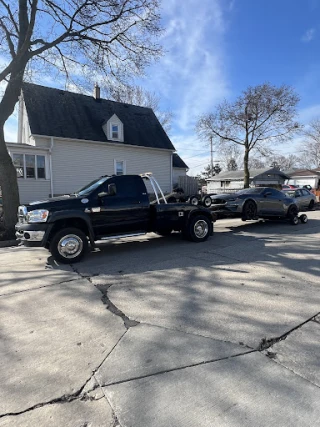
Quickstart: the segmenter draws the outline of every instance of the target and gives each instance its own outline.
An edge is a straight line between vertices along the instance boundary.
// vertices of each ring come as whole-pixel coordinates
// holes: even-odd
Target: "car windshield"
[[[263,188],[256,187],[254,188],[248,188],[238,191],[237,194],[241,194],[252,193],[258,194],[262,192],[265,189]]]
[[[83,196],[88,195],[106,181],[109,177],[101,177],[91,182],[85,186],[81,188],[72,194],[79,196]]]

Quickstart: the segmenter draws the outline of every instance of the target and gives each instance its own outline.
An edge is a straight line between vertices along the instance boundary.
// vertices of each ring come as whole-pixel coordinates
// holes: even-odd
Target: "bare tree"
[[[226,143],[220,145],[217,154],[219,158],[222,169],[229,170],[237,170],[242,163],[241,155],[241,151],[239,146],[231,143],[230,144]]]
[[[155,113],[159,121],[166,132],[169,133],[171,129],[172,120],[173,116],[172,112],[168,111],[162,111],[160,108],[160,98],[155,92],[151,92],[146,90],[139,86],[118,85],[114,88],[109,89],[109,92],[112,99],[119,102],[122,102],[151,108]]]
[[[294,168],[294,167],[298,166],[299,160],[294,154],[290,154],[286,156],[284,155],[279,155],[273,156],[268,158],[268,165],[271,167],[276,167],[283,171],[283,170],[290,169]]]
[[[207,142],[211,136],[218,145],[230,142],[244,147],[244,155],[243,159],[244,167],[244,187],[249,187],[249,155],[252,150],[259,151],[264,155],[269,143],[279,143],[290,140],[300,127],[294,119],[296,114],[296,106],[299,100],[298,96],[291,87],[284,85],[277,87],[266,83],[254,87],[250,87],[243,92],[234,102],[229,102],[225,101],[218,105],[214,113],[206,114],[199,118],[196,128],[198,135]]]
[[[305,128],[304,135],[306,139],[305,142],[301,143],[300,148],[302,155],[304,167],[311,168],[309,169],[316,168],[320,168],[320,119],[315,119],[317,120],[312,121],[309,126]]]
[[[256,169],[261,169],[266,168],[266,162],[260,158],[251,156],[249,159],[248,164],[249,170]]]
[[[160,47],[154,43],[154,38],[162,30],[159,26],[159,7],[158,0],[119,0],[115,1],[103,0],[0,0],[0,50],[2,69],[0,69],[0,82],[7,82],[0,104],[0,184],[2,188],[5,227],[12,230],[16,220],[16,212],[19,201],[16,172],[6,147],[4,137],[4,124],[12,113],[17,102],[26,70],[32,70],[41,65],[57,67],[67,78],[97,74],[111,78],[125,79],[129,76],[138,75],[150,61],[161,53]]]

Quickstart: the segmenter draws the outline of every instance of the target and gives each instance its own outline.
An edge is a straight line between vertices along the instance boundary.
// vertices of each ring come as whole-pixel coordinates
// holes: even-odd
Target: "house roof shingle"
[[[188,166],[186,164],[177,153],[173,153],[172,164],[173,167],[175,168],[179,168],[188,169]]]
[[[116,114],[123,124],[124,134],[124,142],[110,141],[114,143],[144,147],[161,149],[176,150],[155,115],[152,109],[103,99],[96,100],[94,97],[28,83],[23,83],[22,89],[30,126],[31,134],[83,140],[94,141],[108,141],[102,127],[104,122]]]
[[[207,181],[212,181],[233,180],[243,180],[244,178],[244,171],[242,170],[239,170],[235,171],[226,171],[214,176],[214,177],[208,179]],[[286,178],[290,177],[283,172],[277,169],[271,168],[272,169],[265,168],[263,169],[253,169],[249,171],[250,176],[250,180],[262,174],[268,173],[272,174],[276,174],[282,176]]]
[[[294,177],[315,177],[320,176],[320,169],[304,169],[302,170],[298,170],[291,172],[288,174],[291,178]]]

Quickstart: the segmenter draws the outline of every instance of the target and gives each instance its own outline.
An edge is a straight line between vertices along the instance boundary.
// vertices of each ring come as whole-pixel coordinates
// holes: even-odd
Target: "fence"
[[[179,176],[178,179],[178,186],[182,188],[183,189],[185,194],[188,195],[197,194],[198,192],[198,182],[196,178],[195,177],[185,176]]]

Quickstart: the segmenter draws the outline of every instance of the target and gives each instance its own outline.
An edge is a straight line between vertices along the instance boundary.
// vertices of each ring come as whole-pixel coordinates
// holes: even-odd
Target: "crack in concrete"
[[[267,339],[268,338],[263,338],[257,348],[257,351],[261,351],[266,350],[275,344],[286,339],[290,334],[296,330],[301,328],[304,325],[309,322],[314,321],[319,322],[316,318],[320,313],[319,311],[318,313],[312,316],[303,322],[291,329],[285,333],[278,337],[274,337]]]
[[[36,409],[46,406],[54,404],[62,404],[69,403],[76,400],[87,401],[98,401],[102,397],[96,398],[88,394],[101,387],[95,377],[96,373],[115,348],[123,338],[127,331],[127,329],[108,353],[103,359],[97,367],[93,370],[91,375],[79,389],[73,393],[68,395],[64,395],[46,402],[39,403],[21,411],[14,412],[2,414],[0,414],[0,419],[6,416],[16,416],[21,415]],[[96,381],[96,385],[86,391],[85,388],[92,379],[93,377]]]
[[[132,319],[131,319],[122,312],[119,308],[115,306],[109,298],[108,295],[108,290],[112,285],[113,284],[109,284],[107,285],[96,285],[96,287],[102,294],[102,298],[101,298],[107,309],[108,310],[112,313],[122,318],[122,319],[127,330],[132,327],[136,326],[141,323]]]
[[[35,291],[36,290],[54,286],[61,285],[65,283],[69,283],[78,280],[78,278],[74,278],[72,279],[64,280],[60,282],[36,287],[22,290],[20,290],[9,293],[0,294],[0,298],[3,297],[9,296],[22,293],[27,292]]]
[[[101,388],[102,387],[108,387],[125,383],[142,379],[151,377],[168,373],[182,370],[195,367],[213,363],[224,360],[226,360],[242,356],[244,356],[251,353],[257,352],[257,350],[251,350],[246,352],[240,353],[234,355],[223,357],[216,359],[204,360],[206,361],[199,362],[192,364],[182,366],[175,368],[164,370],[159,371],[154,373],[138,376],[123,380],[116,381],[109,383],[103,384],[99,383]]]
[[[112,303],[108,296],[108,289],[114,284],[96,285],[92,282],[92,278],[100,275],[84,275],[79,272],[73,265],[71,265],[72,269],[82,278],[86,279],[91,284],[97,288],[102,294],[102,299],[101,297],[102,303],[106,305],[106,309],[110,311],[113,314],[119,317],[124,321],[124,325],[127,330],[132,327],[137,326],[141,322],[131,319],[122,312],[116,305]]]

